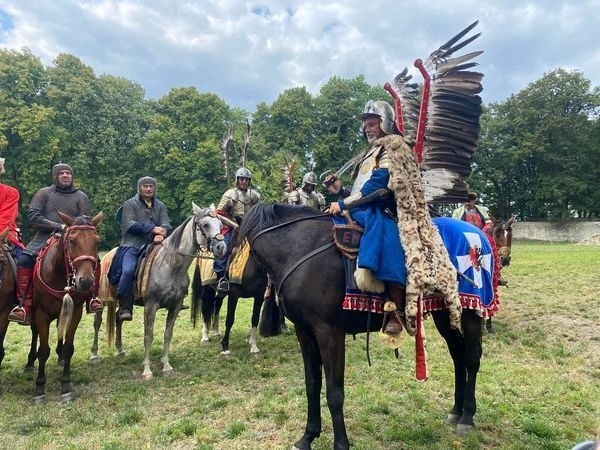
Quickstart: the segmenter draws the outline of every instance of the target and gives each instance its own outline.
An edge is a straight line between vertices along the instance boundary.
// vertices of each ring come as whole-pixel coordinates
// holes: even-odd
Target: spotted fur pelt
[[[416,318],[418,302],[425,293],[440,292],[445,300],[449,310],[451,327],[460,328],[461,306],[457,288],[457,274],[439,234],[432,222],[423,194],[420,171],[415,154],[403,137],[396,135],[388,135],[378,140],[374,145],[384,145],[388,151],[390,177],[388,187],[394,194],[397,207],[399,234],[406,258],[407,279],[406,290],[406,307],[405,311],[407,332],[412,335],[416,334],[417,328]]]

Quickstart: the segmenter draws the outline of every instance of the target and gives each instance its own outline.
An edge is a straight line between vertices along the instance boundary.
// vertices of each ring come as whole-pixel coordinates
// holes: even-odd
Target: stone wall
[[[597,238],[600,234],[600,222],[585,222],[563,221],[561,222],[518,222],[513,225],[513,239],[523,239],[547,241],[564,241],[576,243],[582,241]]]

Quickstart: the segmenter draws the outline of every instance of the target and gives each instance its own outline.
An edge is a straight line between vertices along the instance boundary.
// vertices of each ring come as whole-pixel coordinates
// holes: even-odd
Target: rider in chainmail
[[[224,193],[216,210],[217,214],[224,216],[231,220],[235,220],[239,224],[251,207],[260,202],[260,194],[255,190],[251,188],[251,173],[246,167],[241,167],[235,172],[236,182],[236,186],[228,190]],[[230,254],[230,247],[232,232],[230,227],[225,226],[223,232],[227,249],[226,255],[220,259],[215,259],[214,268],[218,281],[217,288],[220,293],[227,293],[229,290],[229,284],[226,275],[226,270],[228,261]]]
[[[58,210],[72,217],[84,216],[90,216],[91,212],[90,201],[86,194],[73,185],[73,170],[69,164],[60,163],[52,166],[53,185],[40,189],[31,200],[27,215],[31,228],[35,229],[36,233],[23,252],[17,263],[17,295],[20,302],[10,313],[9,320],[25,325],[31,325],[32,285],[32,278],[34,263],[39,252],[46,244],[51,235],[55,233],[61,233],[66,227],[58,215]],[[88,301],[88,311],[93,313],[103,311],[103,306],[100,300],[94,297]]]
[[[325,207],[325,199],[323,195],[315,191],[315,189],[317,182],[317,175],[313,172],[307,172],[302,179],[302,186],[289,194],[285,200],[286,203],[296,205],[305,205],[320,210]]]

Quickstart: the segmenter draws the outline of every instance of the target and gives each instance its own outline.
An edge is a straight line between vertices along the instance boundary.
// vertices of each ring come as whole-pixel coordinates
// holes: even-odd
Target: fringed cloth
[[[383,306],[385,301],[384,294],[369,292],[361,290],[357,286],[354,275],[356,268],[356,259],[350,259],[342,254],[342,258],[344,263],[345,281],[345,294],[342,306],[343,310],[360,311],[369,311],[373,313],[383,314]],[[346,223],[344,219],[340,217],[332,217],[334,224],[341,225]]]
[[[229,282],[236,284],[242,284],[244,270],[249,259],[250,253],[250,247],[247,240],[244,240],[241,246],[237,248],[237,250],[230,263],[228,270]]]

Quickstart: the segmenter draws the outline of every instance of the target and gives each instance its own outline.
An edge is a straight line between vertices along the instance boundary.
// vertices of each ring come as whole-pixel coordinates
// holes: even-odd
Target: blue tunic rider
[[[369,269],[377,280],[384,282],[389,297],[396,305],[398,311],[403,311],[404,287],[406,280],[405,255],[401,245],[396,221],[385,210],[390,204],[383,200],[376,200],[366,203],[357,203],[363,198],[379,189],[386,189],[389,181],[388,148],[379,139],[385,136],[399,134],[394,123],[394,113],[390,105],[383,101],[368,101],[362,115],[364,134],[369,144],[353,173],[354,183],[350,192],[342,186],[338,176],[332,175],[324,180],[324,184],[330,193],[342,196],[347,195],[344,199],[330,204],[329,209],[332,215],[344,214],[350,207],[352,219],[364,228],[357,264],[360,269]],[[396,314],[390,314],[389,320],[384,326],[384,333],[398,333],[403,330]]]

